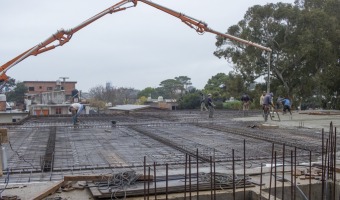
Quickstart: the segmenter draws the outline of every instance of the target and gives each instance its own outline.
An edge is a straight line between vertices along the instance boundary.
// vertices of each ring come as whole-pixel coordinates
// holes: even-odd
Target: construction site
[[[48,101],[32,104],[31,110],[23,109],[19,112],[6,112],[6,95],[0,95],[0,142],[1,146],[0,183],[0,200],[46,200],[153,199],[205,199],[218,200],[222,199],[245,200],[331,200],[340,199],[338,153],[337,127],[340,123],[340,112],[335,110],[294,110],[292,114],[269,113],[271,120],[264,120],[261,109],[245,112],[238,110],[216,109],[213,117],[205,111],[195,110],[177,110],[175,100],[168,110],[159,108],[145,109],[116,110],[106,114],[88,113],[80,115],[78,124],[76,113],[73,118],[69,105],[75,100],[66,102],[64,94],[56,97],[60,102],[51,102],[47,93],[39,99]],[[235,43],[237,48],[246,50],[246,45],[261,50],[255,54],[262,58],[262,66],[267,68],[262,75],[267,74],[267,93],[270,94],[271,68],[273,50],[269,47],[212,29],[205,22],[147,0],[123,0],[69,29],[61,29],[43,41],[19,54],[4,64],[0,66],[0,92],[11,78],[5,73],[26,58],[50,51],[67,43],[77,32],[106,15],[120,12],[135,7],[140,3],[144,4],[176,18],[200,35],[211,33],[222,43],[228,45]],[[65,82],[59,84],[60,94],[68,77],[63,77]],[[260,103],[266,110],[272,102]],[[27,88],[32,92],[41,93],[32,86]],[[46,89],[50,92],[56,89],[49,85]],[[224,83],[218,87],[226,87]],[[74,87],[76,82],[71,82]],[[78,109],[73,110],[78,114]]]
[[[29,116],[19,123],[0,126],[8,135],[2,138],[2,154],[6,163],[1,180],[1,199],[124,199],[128,198],[161,199],[314,199],[339,199],[337,176],[337,153],[338,145],[336,127],[340,122],[340,112],[293,112],[293,115],[281,115],[280,120],[272,120],[265,123],[259,110],[250,111],[245,117],[243,111],[216,111],[214,118],[208,118],[208,113],[196,110],[186,111],[142,110],[140,111],[98,115],[81,115],[79,125],[73,126],[70,115],[56,116]]]

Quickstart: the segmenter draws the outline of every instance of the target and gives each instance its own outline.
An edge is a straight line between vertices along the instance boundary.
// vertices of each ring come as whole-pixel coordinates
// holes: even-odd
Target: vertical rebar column
[[[148,184],[147,191],[148,189],[147,194],[147,200],[149,200],[150,192],[150,181],[148,181]],[[148,168],[148,177],[150,177],[151,171],[150,165]]]
[[[184,199],[186,199],[187,184],[187,166],[188,154],[186,154],[185,163],[185,179],[184,194]]]
[[[244,186],[243,195],[243,199],[246,199],[246,177],[245,179],[246,175],[246,147],[245,138],[243,142],[244,146],[244,156],[243,154],[244,160],[243,162],[244,166],[244,174],[243,172],[244,178]]]
[[[293,195],[294,185],[293,170],[293,152],[291,149],[291,199],[293,200]],[[295,171],[294,176],[296,176],[295,172],[296,173]]]
[[[210,187],[211,195],[211,199],[213,199],[213,179],[212,164],[212,156],[210,156]]]
[[[270,176],[269,191],[269,198],[268,199],[270,200],[271,198],[271,191],[272,179],[272,175],[273,163],[274,149],[274,143],[272,143],[272,152],[271,161],[270,172]]]
[[[168,176],[168,163],[166,163],[166,200],[168,200],[168,179],[169,181]]]
[[[156,169],[156,162],[154,162],[154,191],[155,195],[154,193],[155,200],[157,200],[157,184]]]
[[[233,173],[232,171],[233,177],[232,175],[233,179],[232,183],[233,185],[233,200],[237,199],[236,198],[236,193],[235,178],[235,162],[234,153],[234,149],[232,149],[232,169]]]
[[[144,200],[146,200],[146,156],[144,156],[144,167],[143,165],[144,169]],[[147,179],[149,182],[150,177],[148,177]]]
[[[337,138],[336,134],[337,136],[336,131],[336,126],[334,129],[334,155],[333,153],[334,157],[334,165],[333,169],[334,169],[333,175],[334,173],[333,180],[333,190],[334,194],[333,195],[333,199],[337,198],[336,197],[336,151],[337,153],[336,146]]]
[[[331,163],[331,160],[332,156],[331,158],[332,148],[332,136],[331,138],[332,133],[330,130],[329,137],[329,141],[328,146],[329,146],[328,150],[329,150],[327,155],[328,157],[328,173],[327,180],[331,178],[331,170],[332,172],[331,165],[332,167]]]
[[[196,153],[197,157],[196,155],[197,169],[197,200],[199,200],[199,154],[198,149],[197,147]]]
[[[296,180],[297,178],[296,174],[297,170],[296,172],[297,168],[297,147],[295,147],[294,152],[295,156],[294,154],[294,169],[295,173],[294,180],[294,200],[296,200],[296,192],[297,182]]]
[[[262,185],[263,171],[263,163],[261,163],[261,171],[260,175],[261,173],[260,180],[260,194],[259,197],[260,195],[260,200],[262,200]]]
[[[274,199],[276,200],[277,190],[277,184],[276,186],[277,182],[276,184],[277,180],[277,151],[275,151],[274,154],[274,161],[275,159],[274,166],[275,164],[274,171]]]
[[[311,199],[311,190],[312,184],[311,186],[312,172],[312,153],[313,152],[309,151],[309,164],[310,162],[309,167],[309,174],[310,172],[309,181],[309,199]]]
[[[333,158],[334,148],[334,144],[333,129],[333,125],[331,121],[330,126],[330,150],[329,148],[330,156],[330,169],[329,174],[330,172],[330,176],[329,178],[333,179],[334,174],[333,173],[334,169],[333,171],[334,162]]]
[[[213,162],[213,168],[214,178],[213,182],[214,180],[214,200],[216,200],[216,167],[215,156]]]
[[[191,176],[191,155],[189,155],[189,199],[191,200],[192,198],[192,188],[191,181],[192,183]]]
[[[327,160],[329,159],[328,152],[329,141],[330,140],[326,139],[326,143],[325,156],[325,171],[326,169],[325,174],[325,197],[327,200],[328,194],[328,173],[329,167],[328,169],[329,165],[327,164],[329,164]]]
[[[322,153],[321,158],[322,162],[321,163],[321,177],[322,185],[321,200],[325,199],[324,198],[325,181],[324,177],[325,173],[324,164],[324,129],[322,129],[322,148],[321,155]]]
[[[283,156],[282,162],[283,160],[282,169],[282,199],[284,199],[284,189],[285,175],[285,144],[283,144],[283,149],[282,158]]]

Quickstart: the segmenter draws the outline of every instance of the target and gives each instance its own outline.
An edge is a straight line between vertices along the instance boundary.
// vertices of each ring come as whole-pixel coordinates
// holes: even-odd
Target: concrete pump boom
[[[6,74],[7,71],[14,66],[28,57],[33,55],[36,56],[40,54],[53,49],[66,43],[71,39],[73,34],[95,21],[106,15],[125,10],[129,8],[137,6],[137,1],[142,2],[146,4],[169,14],[180,19],[184,23],[190,27],[194,29],[199,33],[209,32],[226,38],[232,40],[248,45],[253,46],[271,53],[272,50],[259,44],[249,41],[227,34],[221,33],[210,28],[208,26],[205,22],[201,21],[178,12],[160,5],[147,0],[123,0],[118,3],[112,6],[90,18],[85,21],[79,25],[71,29],[67,30],[62,29],[57,31],[57,32],[41,43],[29,49],[6,63],[0,67],[0,82],[2,82],[0,89],[1,90],[6,82],[9,78]],[[122,7],[128,3],[133,3],[133,5]],[[52,44],[56,42],[58,44]]]

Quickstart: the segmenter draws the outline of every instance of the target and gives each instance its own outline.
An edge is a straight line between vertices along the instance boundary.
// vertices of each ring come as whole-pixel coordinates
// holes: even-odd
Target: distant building
[[[28,89],[27,95],[30,96],[47,92],[59,91],[64,90],[66,99],[69,99],[72,95],[72,91],[75,90],[76,86],[75,88],[77,82],[75,81],[64,81],[66,82],[58,81],[23,81],[24,84]]]
[[[147,102],[146,100],[145,104],[148,105],[153,108],[156,108],[168,110],[177,110],[178,104],[176,100],[177,99],[163,99],[162,95],[161,97],[160,95],[157,99],[153,99],[150,97],[148,97]]]

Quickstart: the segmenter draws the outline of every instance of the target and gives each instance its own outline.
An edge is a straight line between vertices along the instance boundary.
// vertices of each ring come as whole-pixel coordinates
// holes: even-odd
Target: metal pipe
[[[2,162],[2,169],[5,171],[7,171],[8,167],[7,155],[6,151],[6,147],[2,145],[1,148]]]
[[[270,78],[271,64],[271,53],[272,52],[268,51],[268,75],[267,79],[268,77],[267,88],[267,93],[271,92],[270,91],[270,85],[271,81]]]

